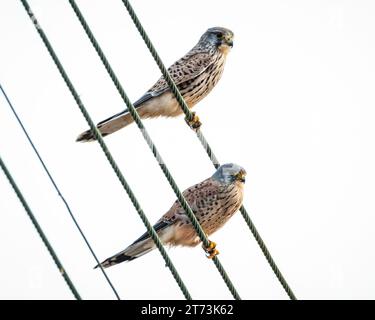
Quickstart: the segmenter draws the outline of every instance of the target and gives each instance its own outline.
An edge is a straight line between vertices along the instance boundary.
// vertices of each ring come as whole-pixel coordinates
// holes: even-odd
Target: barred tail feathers
[[[133,260],[155,249],[155,245],[152,239],[148,238],[148,239],[135,243],[134,243],[124,250],[113,256],[105,260],[101,263],[102,268],[107,268],[120,263],[122,262],[129,261]],[[99,268],[98,264],[95,268]]]
[[[126,110],[107,119],[102,121],[97,124],[97,129],[102,133],[100,134],[104,137],[112,133],[117,131],[126,126],[130,124],[134,121],[132,117],[127,110]],[[78,142],[88,142],[96,140],[93,132],[89,129],[78,136],[76,140]]]

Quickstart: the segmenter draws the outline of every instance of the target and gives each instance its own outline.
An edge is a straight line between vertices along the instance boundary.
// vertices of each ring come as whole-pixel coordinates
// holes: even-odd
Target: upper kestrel
[[[208,94],[218,82],[222,75],[227,54],[233,46],[233,32],[228,29],[221,27],[215,27],[207,30],[201,37],[198,43],[183,57],[172,65],[168,70],[186,102],[189,108],[191,108]],[[173,117],[180,115],[182,111],[178,103],[164,78],[162,76],[141,98],[134,103],[134,106],[137,110],[141,118],[152,118],[160,116]],[[98,123],[97,126],[103,136],[108,135],[132,123],[133,119],[128,110],[125,110],[109,118]],[[85,142],[95,140],[91,130],[87,130],[78,136],[77,141]],[[194,126],[200,121],[196,118],[191,125]]]
[[[234,214],[242,206],[243,196],[243,189],[245,180],[246,172],[243,168],[235,164],[226,164],[219,167],[215,173],[209,178],[185,190],[183,194],[205,233],[209,236],[223,226]],[[155,230],[163,243],[171,246],[195,246],[201,242],[188,217],[178,201],[176,201],[169,210],[157,222],[154,226]],[[125,261],[130,261],[139,257],[151,251],[156,247],[148,233],[145,233],[132,244],[124,250],[102,262],[101,265],[106,268]],[[209,259],[219,253],[215,248],[216,244],[210,241],[209,247],[205,248]]]

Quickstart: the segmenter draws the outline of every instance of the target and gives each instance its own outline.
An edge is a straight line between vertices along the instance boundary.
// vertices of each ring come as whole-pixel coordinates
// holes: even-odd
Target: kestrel
[[[233,32],[225,28],[219,27],[215,27],[207,30],[201,37],[198,43],[183,57],[172,65],[168,70],[185,100],[189,108],[191,108],[206,96],[218,82],[222,75],[227,54],[233,46]],[[168,117],[174,117],[183,113],[178,103],[164,78],[162,76],[142,97],[133,104],[141,118],[152,118],[161,116]],[[109,118],[98,123],[97,126],[103,136],[108,135],[132,123],[133,119],[128,110],[127,109]],[[77,141],[84,142],[96,140],[90,129],[78,135]],[[196,128],[200,126],[199,118],[194,113],[194,118],[189,124],[192,128]]]
[[[246,171],[238,165],[234,164],[224,164],[218,168],[216,172],[209,178],[185,190],[183,194],[207,236],[211,235],[226,223],[242,205],[243,197],[243,190],[245,181]],[[199,244],[201,241],[197,234],[184,210],[177,200],[168,211],[157,222],[154,226],[154,228],[163,244],[171,246],[186,246],[193,247]],[[131,261],[151,251],[156,248],[154,242],[150,237],[148,233],[145,233],[133,243],[124,250],[100,263],[105,268],[127,261]],[[215,248],[216,244],[210,240],[210,245],[205,248],[208,258],[212,258],[219,253]]]

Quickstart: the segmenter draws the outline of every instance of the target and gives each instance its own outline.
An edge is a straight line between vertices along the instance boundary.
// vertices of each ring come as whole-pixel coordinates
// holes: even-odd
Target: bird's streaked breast
[[[215,61],[201,74],[197,77],[179,85],[179,88],[183,96],[190,108],[207,96],[219,81],[223,73],[225,61],[225,56],[219,53],[214,57]]]
[[[223,226],[236,212],[240,208],[242,204],[243,198],[243,191],[242,186],[238,185],[235,183],[228,186],[224,187],[222,191],[218,194],[214,196],[214,199],[208,199],[208,206],[206,203],[204,210],[199,210],[197,214],[198,221],[200,222],[205,232],[209,235],[213,233]]]

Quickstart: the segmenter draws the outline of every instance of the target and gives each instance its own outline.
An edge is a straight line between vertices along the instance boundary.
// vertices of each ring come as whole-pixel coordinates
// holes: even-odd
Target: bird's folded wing
[[[183,193],[184,197],[195,214],[196,214],[198,210],[199,202],[207,200],[219,192],[219,186],[217,182],[210,178],[187,189]],[[178,200],[177,200],[170,209],[153,227],[156,232],[157,232],[167,227],[180,220],[182,215],[187,219],[185,212]],[[149,238],[150,237],[147,231],[132,244],[138,243]]]
[[[195,215],[199,211],[199,207],[204,203],[216,195],[220,192],[220,186],[218,182],[210,178],[209,178],[183,191],[183,195]],[[177,199],[170,210],[163,216],[163,220],[168,221],[173,221],[176,219],[175,215],[185,215],[185,211]]]
[[[171,222],[166,220],[161,220],[157,222],[153,227],[156,232],[163,229],[171,224]],[[149,238],[150,238],[150,236],[148,232],[145,233],[135,241],[134,241],[132,245],[140,242]]]
[[[209,53],[200,52],[198,53],[189,53],[185,56],[179,60],[174,63],[168,70],[173,80],[177,86],[194,79],[204,72],[214,61],[213,56]],[[149,91],[137,101],[134,104],[135,108],[146,101],[152,98],[160,95],[168,90],[169,90],[169,86],[164,77],[161,77]]]

